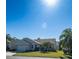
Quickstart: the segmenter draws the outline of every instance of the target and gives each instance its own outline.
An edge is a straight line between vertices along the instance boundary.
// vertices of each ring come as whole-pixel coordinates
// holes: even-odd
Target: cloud
[[[42,28],[45,29],[47,28],[47,23],[45,21],[42,25]]]

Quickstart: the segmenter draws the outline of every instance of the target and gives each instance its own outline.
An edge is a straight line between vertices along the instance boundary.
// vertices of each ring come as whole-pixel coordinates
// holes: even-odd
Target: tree
[[[11,38],[10,34],[6,34],[6,45],[11,42],[12,38]]]
[[[10,35],[11,34],[6,34],[6,50],[9,50],[8,44],[10,43],[12,39]]]
[[[42,52],[46,52],[50,50],[51,50],[51,45],[53,45],[49,42],[45,42],[41,44],[41,50]]]
[[[15,37],[12,38],[10,34],[6,34],[6,50],[9,50],[9,45],[8,47],[9,43],[10,43],[15,39],[17,38]]]
[[[59,50],[63,50],[62,49],[64,46],[64,40],[60,40],[59,45]]]
[[[18,38],[14,37],[12,38],[10,34],[6,34],[6,44],[10,43],[11,41],[16,39]]]
[[[72,54],[72,30],[69,28],[68,28],[64,30],[60,36],[59,40],[60,38],[60,46],[59,44],[60,48],[61,48],[65,50],[68,50],[66,51],[70,54]]]

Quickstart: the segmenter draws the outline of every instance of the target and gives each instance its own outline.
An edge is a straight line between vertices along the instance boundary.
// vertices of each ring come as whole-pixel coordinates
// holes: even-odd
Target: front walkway
[[[12,56],[16,54],[17,53],[10,52],[6,52],[6,56]]]

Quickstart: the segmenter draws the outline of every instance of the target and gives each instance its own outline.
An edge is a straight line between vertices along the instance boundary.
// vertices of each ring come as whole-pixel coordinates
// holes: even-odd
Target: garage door
[[[24,51],[28,51],[29,49],[29,47],[27,46],[17,46],[16,51],[23,52]]]

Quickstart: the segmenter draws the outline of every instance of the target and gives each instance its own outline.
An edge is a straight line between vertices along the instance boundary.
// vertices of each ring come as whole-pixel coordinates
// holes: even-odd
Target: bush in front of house
[[[40,51],[45,53],[46,52],[52,52],[50,51],[56,52],[56,49],[52,48],[52,44],[49,42],[45,42],[41,44]]]

